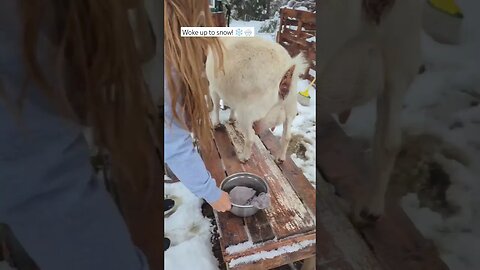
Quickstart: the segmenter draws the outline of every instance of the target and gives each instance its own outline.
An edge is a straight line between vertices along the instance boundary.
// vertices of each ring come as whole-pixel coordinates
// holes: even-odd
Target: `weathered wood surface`
[[[243,220],[234,216],[231,212],[223,213],[215,212],[215,215],[219,229],[219,233],[222,240],[220,243],[222,250],[225,250],[227,244],[234,245],[248,241],[248,236],[243,223]],[[223,166],[227,166],[230,164],[223,165],[220,155],[222,155],[224,159],[228,159],[228,155],[236,154],[233,152],[228,153],[228,149],[224,147],[217,148],[217,145],[231,144],[228,140],[228,136],[224,136],[227,134],[215,134],[214,140],[211,141],[211,151],[202,151],[202,157],[206,165],[212,176],[217,182],[218,187],[227,174]],[[230,171],[234,170],[239,171],[237,166],[233,168],[229,168]]]
[[[315,212],[316,206],[316,202],[315,193],[311,191],[312,186],[308,181],[301,170],[299,170],[291,158],[287,158],[283,163],[278,165],[282,172],[285,177],[289,180],[296,192],[299,197],[304,203],[312,213],[317,213]],[[274,153],[280,150],[280,145],[278,140],[269,130],[261,132],[257,131],[259,136],[264,144],[270,151]]]
[[[386,213],[372,226],[359,229],[368,245],[373,248],[373,253],[383,269],[392,270],[402,270],[406,269],[413,270],[443,270],[448,268],[439,257],[431,242],[423,237],[401,208],[396,201],[387,201]],[[318,126],[317,133],[317,166],[327,181],[334,185],[338,194],[349,202],[361,196],[367,196],[368,188],[373,184],[369,167],[362,154],[332,117],[325,115],[317,115],[317,122]],[[328,217],[324,214],[318,213],[322,221]],[[338,220],[339,216],[331,216],[331,222]],[[318,206],[327,205],[320,201]],[[317,199],[324,197],[317,194]],[[344,251],[349,249],[340,248]],[[316,252],[321,255],[321,251]]]
[[[258,137],[254,135],[254,143],[252,151],[254,157],[247,162],[253,165],[258,169],[257,171],[265,180],[269,186],[271,199],[271,207],[264,210],[274,231],[277,238],[280,239],[296,234],[306,232],[315,228],[315,220],[301,201],[287,178],[283,175],[281,171],[275,163],[269,152]],[[237,152],[243,148],[243,135],[238,132],[232,124],[227,124],[226,129],[232,141]]]
[[[312,244],[296,252],[286,253],[279,256],[274,259],[276,260],[261,260],[250,264],[240,265],[234,268],[236,270],[252,270],[250,269],[260,270],[271,269],[283,265],[308,258],[315,254],[315,244]],[[299,243],[302,241],[315,240],[315,234],[310,234],[302,237],[297,238],[297,240],[285,240],[277,242],[264,248],[253,249],[247,253],[241,255],[241,257],[250,255],[254,255],[263,252],[267,252],[276,249],[291,245],[295,243]]]
[[[212,142],[214,151],[202,151],[202,155],[207,167],[218,184],[228,175],[245,171],[254,173],[264,178],[268,184],[271,192],[272,207],[262,211],[251,217],[243,218],[236,217],[229,213],[215,213],[220,236],[219,242],[223,252],[224,259],[227,264],[240,256],[248,256],[250,250],[256,251],[260,250],[267,251],[282,247],[309,235],[314,238],[315,232],[315,213],[299,197],[289,178],[286,177],[275,163],[268,150],[257,136],[252,151],[252,158],[244,164],[240,163],[237,157],[236,151],[242,145],[243,139],[242,135],[235,130],[233,126],[228,124],[213,131],[213,138]],[[293,261],[314,256],[315,249],[313,244],[291,254],[260,260],[244,265],[239,265],[229,269],[271,269]],[[255,243],[254,248],[239,252],[230,254],[226,252],[226,248],[249,241]],[[310,185],[310,189],[305,189],[305,193],[314,201],[315,191],[305,178],[306,185]],[[300,175],[304,177],[299,168],[291,167],[290,177]]]
[[[301,10],[285,8],[282,8],[281,11],[282,11],[282,15],[287,18],[293,18],[297,20],[297,21],[301,21],[305,24],[309,24],[313,26],[316,24],[316,15],[315,13]]]
[[[226,25],[226,20],[225,13],[223,12],[215,12],[211,13],[214,25],[214,26],[219,27],[225,27]]]

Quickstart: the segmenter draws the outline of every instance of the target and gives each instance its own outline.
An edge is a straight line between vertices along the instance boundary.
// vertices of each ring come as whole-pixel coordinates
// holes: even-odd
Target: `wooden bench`
[[[445,263],[440,259],[437,251],[431,242],[424,238],[396,201],[390,199],[394,196],[387,196],[385,213],[374,225],[356,229],[371,250],[366,252],[374,255],[376,268],[366,268],[359,265],[348,265],[334,269],[366,269],[409,270],[444,270],[448,269]],[[352,201],[357,196],[362,196],[362,192],[370,187],[372,178],[369,166],[359,149],[330,115],[317,115],[317,158],[316,162],[318,170],[324,178],[334,186],[337,194],[348,201]],[[324,220],[326,215],[319,213],[319,219]],[[347,248],[342,248],[344,253],[352,250]],[[320,199],[317,206],[324,205]],[[351,234],[352,240],[359,237]],[[336,219],[342,218],[338,215]],[[320,255],[322,252],[317,251]]]
[[[255,138],[251,159],[244,164],[239,163],[236,153],[237,149],[241,149],[243,142],[242,136],[230,123],[213,131],[212,151],[202,151],[201,153],[207,167],[219,185],[226,176],[239,172],[251,172],[264,178],[269,185],[272,204],[270,208],[260,211],[252,217],[242,218],[237,217],[230,213],[214,213],[220,236],[219,240],[223,257],[228,269],[270,269],[307,258],[315,258],[315,190],[300,170],[289,157],[282,165],[277,165],[270,154],[269,150],[275,151],[279,150],[278,140],[268,131]]]

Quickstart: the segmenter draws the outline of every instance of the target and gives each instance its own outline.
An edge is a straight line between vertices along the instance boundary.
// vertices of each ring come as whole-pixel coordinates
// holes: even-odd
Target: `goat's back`
[[[224,38],[220,40],[224,46],[224,73],[220,72],[215,74],[214,69],[215,60],[211,51],[207,57],[206,68],[207,77],[211,85],[227,104],[232,103],[246,102],[251,103],[252,100],[278,100],[278,86],[284,74],[292,65],[292,59],[286,50],[279,44],[259,38]]]

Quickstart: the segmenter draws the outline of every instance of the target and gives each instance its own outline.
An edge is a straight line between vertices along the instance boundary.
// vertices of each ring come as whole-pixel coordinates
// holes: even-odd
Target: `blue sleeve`
[[[192,138],[189,132],[181,126],[181,124],[173,120],[173,114],[168,90],[165,90],[164,107],[165,112],[164,131],[165,162],[182,183],[193,193],[200,198],[204,198],[207,202],[212,203],[218,200],[221,195],[221,190],[216,186],[216,182],[206,168],[204,163],[199,154],[194,148]],[[165,89],[167,88],[166,80],[165,82]]]

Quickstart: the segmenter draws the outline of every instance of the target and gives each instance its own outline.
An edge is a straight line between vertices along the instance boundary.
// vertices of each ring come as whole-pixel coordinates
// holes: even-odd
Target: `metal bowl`
[[[259,176],[251,173],[245,172],[230,175],[223,180],[220,186],[222,190],[228,193],[236,186],[243,186],[251,188],[255,190],[257,195],[263,192],[268,194],[269,191],[267,183]],[[258,212],[259,209],[257,207],[250,205],[240,205],[232,203],[232,207],[230,212],[237,216],[242,217],[248,217],[253,215]]]

